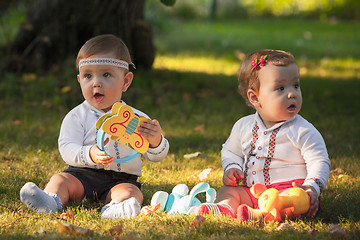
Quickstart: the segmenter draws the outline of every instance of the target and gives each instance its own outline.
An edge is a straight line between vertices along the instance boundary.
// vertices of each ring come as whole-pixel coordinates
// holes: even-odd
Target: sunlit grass
[[[188,72],[212,74],[214,75],[218,74],[237,77],[236,76],[240,66],[241,60],[236,60],[223,57],[206,56],[176,55],[170,55],[158,54],[155,60],[153,67],[160,70],[168,70],[182,72]],[[300,70],[301,77],[324,78],[336,80],[340,79],[344,80],[349,79],[360,79],[360,59],[355,59],[351,58],[341,59],[324,58],[320,60],[299,60],[298,63]]]
[[[337,224],[348,233],[348,239],[358,239],[360,231],[360,208],[356,203],[360,202],[359,124],[360,114],[358,107],[360,99],[360,59],[358,50],[352,46],[358,46],[357,25],[348,24],[333,26],[316,22],[309,25],[300,21],[256,21],[217,23],[183,23],[160,34],[154,35],[158,50],[153,71],[136,70],[133,83],[122,98],[129,104],[142,110],[160,121],[163,130],[170,143],[170,153],[161,163],[143,162],[143,175],[140,179],[144,196],[144,204],[149,204],[153,194],[160,190],[170,193],[175,184],[185,183],[191,188],[201,181],[195,177],[204,169],[213,168],[206,181],[216,190],[222,186],[222,172],[220,158],[221,146],[226,140],[236,120],[253,112],[244,102],[237,92],[236,74],[244,54],[259,48],[281,48],[293,52],[298,61],[302,77],[303,106],[300,113],[320,131],[326,142],[332,164],[332,170],[328,186],[322,196],[322,210],[315,219],[287,221],[289,228],[283,231],[277,231],[278,224],[242,223],[226,218],[208,217],[203,227],[190,227],[195,216],[169,215],[163,213],[118,220],[102,220],[99,213],[103,204],[86,201],[81,203],[71,203],[63,209],[74,213],[75,220],[65,220],[55,216],[37,214],[25,207],[19,199],[19,191],[25,182],[32,181],[44,188],[50,177],[67,167],[57,149],[57,140],[62,119],[69,110],[83,101],[73,70],[73,63],[69,64],[69,71],[30,74],[4,73],[0,82],[1,99],[0,150],[0,238],[9,239],[69,239],[57,232],[58,221],[71,223],[95,231],[89,239],[117,239],[106,231],[117,224],[122,227],[121,239],[327,239],[337,239],[338,236],[327,232],[330,224]],[[201,151],[198,157],[188,159],[183,155]],[[312,33],[312,39],[303,39],[306,31]],[[322,45],[332,46],[330,52],[323,51]],[[347,36],[337,45],[342,36]],[[338,30],[344,31],[340,37]]]
[[[186,72],[204,73],[209,74],[218,74],[230,76],[235,75],[239,67],[239,63],[235,61],[219,57],[218,58],[211,56],[195,56],[183,55],[179,54],[175,56],[169,55],[164,55],[160,54],[156,56],[156,58],[153,67],[156,69],[165,69],[173,71]]]

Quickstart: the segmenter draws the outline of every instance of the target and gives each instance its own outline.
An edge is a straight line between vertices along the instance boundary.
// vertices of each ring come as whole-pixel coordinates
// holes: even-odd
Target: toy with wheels
[[[194,211],[192,209],[199,207],[201,203],[200,200],[195,197],[197,194],[205,192],[206,194],[206,202],[213,203],[216,197],[216,193],[215,189],[211,188],[209,184],[204,182],[202,182],[193,187],[193,188],[188,195],[189,190],[186,184],[180,184],[175,186],[172,191],[170,195],[167,192],[161,191],[156,192],[153,196],[151,200],[151,205],[156,205],[160,202],[160,209],[170,214],[180,213],[181,214],[188,214]]]

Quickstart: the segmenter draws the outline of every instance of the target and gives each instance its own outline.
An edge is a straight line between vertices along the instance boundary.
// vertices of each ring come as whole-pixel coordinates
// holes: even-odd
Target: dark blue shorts
[[[94,169],[90,168],[69,166],[69,168],[63,171],[72,175],[78,179],[83,185],[85,192],[86,198],[92,200],[105,202],[108,194],[111,189],[115,186],[122,183],[130,183],[136,186],[141,190],[141,184],[137,180],[138,176],[121,172],[117,172],[110,170],[98,169]]]

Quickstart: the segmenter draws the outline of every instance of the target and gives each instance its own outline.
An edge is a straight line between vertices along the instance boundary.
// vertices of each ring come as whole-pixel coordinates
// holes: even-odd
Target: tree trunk
[[[46,70],[55,64],[59,64],[69,56],[74,56],[86,40],[96,35],[110,33],[115,35],[121,37],[128,47],[133,58],[133,62],[138,66],[146,68],[151,68],[155,56],[150,25],[145,22],[143,15],[145,0],[36,0],[32,7],[28,11],[26,20],[21,26],[17,35],[11,44],[8,59],[8,68],[18,70]]]

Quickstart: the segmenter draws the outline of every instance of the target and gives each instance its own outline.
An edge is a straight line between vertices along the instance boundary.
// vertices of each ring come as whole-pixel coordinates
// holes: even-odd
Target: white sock
[[[140,214],[141,207],[138,201],[133,197],[131,198],[119,203],[115,202],[111,202],[103,207],[101,211],[101,217],[104,218],[116,219],[119,218],[128,218],[136,216]]]
[[[47,193],[43,191],[39,188],[33,183],[29,182],[24,185],[20,191],[20,198],[23,203],[33,210],[42,213],[52,213],[60,212],[62,209],[61,199],[55,194],[53,193]]]

